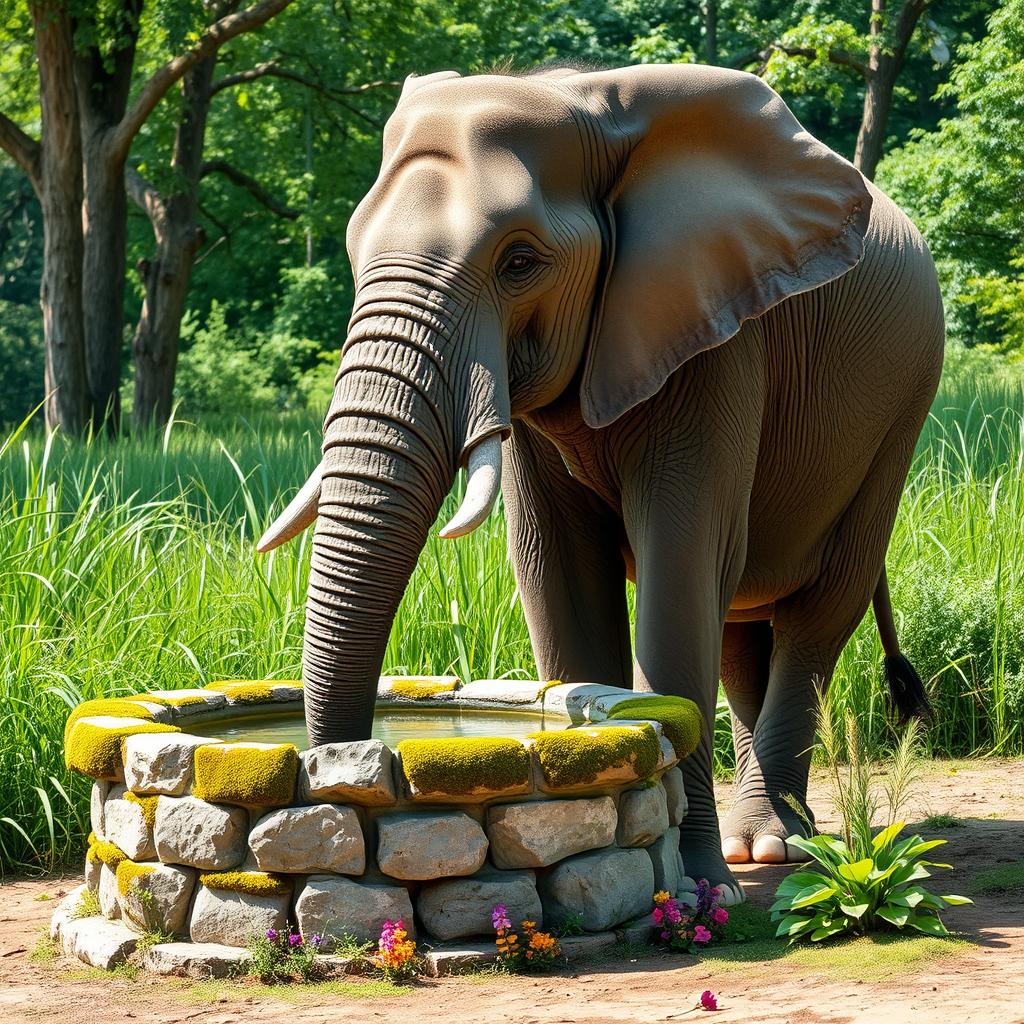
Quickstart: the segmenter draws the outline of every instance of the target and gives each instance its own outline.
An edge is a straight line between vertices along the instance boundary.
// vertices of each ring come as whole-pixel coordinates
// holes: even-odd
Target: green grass
[[[925,830],[930,830],[935,829],[942,830],[960,828],[964,826],[964,820],[944,813],[937,813],[929,816],[922,820],[921,824],[921,828]]]
[[[320,428],[312,418],[290,415],[256,421],[178,422],[160,436],[73,444],[60,436],[46,442],[34,424],[0,448],[0,872],[49,868],[81,858],[88,826],[87,780],[69,775],[62,764],[62,726],[69,710],[84,699],[240,677],[293,678],[299,671],[310,534],[267,556],[256,555],[253,543],[319,458]],[[1024,387],[1010,379],[978,380],[959,374],[955,363],[922,438],[894,532],[888,563],[903,645],[928,684],[937,713],[926,742],[934,755],[1019,754],[1024,750],[1024,410]],[[430,538],[396,620],[383,667],[389,673],[457,673],[465,678],[534,673],[530,645],[507,557],[503,521],[495,514],[476,534],[455,543]],[[869,613],[844,652],[830,696],[838,711],[853,709],[872,750],[891,746],[877,636]],[[731,765],[728,710],[721,702],[716,725],[717,768],[726,773]]]
[[[970,891],[975,894],[982,895],[996,895],[1013,892],[1024,892],[1024,861],[1015,863],[1002,865],[982,871],[975,875],[970,884]]]

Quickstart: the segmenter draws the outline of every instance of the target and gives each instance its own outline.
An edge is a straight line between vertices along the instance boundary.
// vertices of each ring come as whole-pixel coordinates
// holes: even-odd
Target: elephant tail
[[[884,566],[873,597],[873,610],[884,653],[884,671],[889,687],[891,700],[898,714],[901,726],[914,717],[925,719],[930,718],[932,709],[924,684],[908,658],[901,653],[896,631],[886,572]]]

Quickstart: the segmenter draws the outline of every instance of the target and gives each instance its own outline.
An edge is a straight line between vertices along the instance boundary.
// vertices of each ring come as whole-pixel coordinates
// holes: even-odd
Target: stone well
[[[85,886],[96,893],[102,916],[74,917],[75,892],[54,914],[52,932],[67,952],[107,968],[131,953],[143,932],[176,937],[147,947],[145,963],[153,969],[189,974],[193,965],[237,962],[250,935],[293,926],[304,935],[321,934],[327,951],[343,937],[376,941],[385,919],[403,918],[422,948],[491,937],[491,909],[504,902],[514,920],[530,918],[553,930],[571,917],[587,933],[607,933],[649,914],[653,892],[664,888],[685,901],[694,888],[679,855],[679,832],[688,809],[678,760],[694,750],[700,735],[700,718],[691,702],[597,685],[493,680],[461,684],[452,677],[383,678],[377,707],[484,708],[543,712],[548,728],[521,739],[502,737],[407,739],[391,748],[378,740],[328,744],[301,751],[289,743],[226,742],[215,737],[216,727],[277,710],[301,714],[303,694],[299,683],[231,681],[198,688],[83,703],[69,717],[65,740],[68,767],[94,778]]]

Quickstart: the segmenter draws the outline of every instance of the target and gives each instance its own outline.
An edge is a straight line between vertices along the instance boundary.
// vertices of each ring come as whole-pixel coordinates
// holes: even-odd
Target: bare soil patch
[[[421,981],[401,991],[361,981],[275,990],[238,982],[198,983],[140,975],[133,981],[107,975],[61,957],[45,961],[31,954],[60,893],[81,882],[75,877],[11,881],[0,888],[0,1021],[11,1024],[121,1024],[252,1024],[408,1020],[417,1022],[501,1022],[509,1024],[651,1024],[689,1019],[804,1024],[890,1024],[934,1022],[1017,1024],[1024,1022],[1024,888],[977,893],[976,887],[993,868],[1024,863],[1024,761],[933,762],[910,812],[914,828],[930,837],[949,839],[948,858],[956,867],[935,882],[935,891],[972,895],[976,905],[951,909],[946,921],[965,941],[946,944],[929,939],[912,948],[900,941],[817,948],[785,956],[783,944],[762,942],[722,948],[701,959],[621,949],[614,958],[541,977],[479,976]],[[739,868],[749,899],[766,908],[787,868],[753,865]],[[810,796],[822,829],[833,826],[824,780],[816,778]],[[718,1013],[688,1012],[705,988],[718,993]],[[960,824],[941,828],[925,820],[934,815],[952,816]],[[727,807],[731,787],[722,785],[719,798]]]

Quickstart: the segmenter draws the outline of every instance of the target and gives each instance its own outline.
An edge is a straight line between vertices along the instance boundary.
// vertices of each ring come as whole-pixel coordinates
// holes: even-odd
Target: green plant
[[[270,929],[261,935],[253,934],[247,943],[247,956],[241,966],[241,973],[269,984],[275,984],[296,980],[307,982],[314,980],[320,972],[317,956],[321,945],[321,935],[312,935],[307,939],[290,929],[286,931]]]
[[[978,873],[972,881],[971,890],[977,894],[991,895],[1024,890],[1024,861],[1015,863],[1000,865]]]
[[[927,816],[922,822],[923,827],[927,829],[944,829],[961,828],[965,824],[962,820],[951,815],[943,813],[940,813]]]
[[[101,915],[101,909],[97,893],[90,889],[84,889],[80,895],[75,905],[71,910],[69,916],[73,920]]]
[[[942,936],[949,934],[939,915],[948,907],[973,902],[958,895],[935,896],[918,883],[931,875],[930,867],[951,867],[923,859],[923,855],[947,840],[926,841],[917,836],[899,839],[906,822],[896,819],[916,779],[918,723],[913,720],[904,731],[882,784],[887,806],[887,824],[877,832],[871,827],[881,804],[855,718],[849,716],[841,735],[829,703],[820,699],[818,713],[819,745],[832,776],[832,795],[842,826],[842,837],[819,834],[789,837],[787,841],[810,855],[817,866],[795,871],[780,883],[770,914],[779,922],[776,934],[793,942],[804,938],[816,942],[838,935],[865,934],[879,927],[912,928],[929,935]],[[789,803],[801,815],[804,809],[794,800]],[[805,815],[805,823],[812,834],[813,827]]]
[[[582,935],[585,931],[583,923],[584,918],[582,912],[574,912],[566,915],[552,932],[556,937],[561,938]]]

